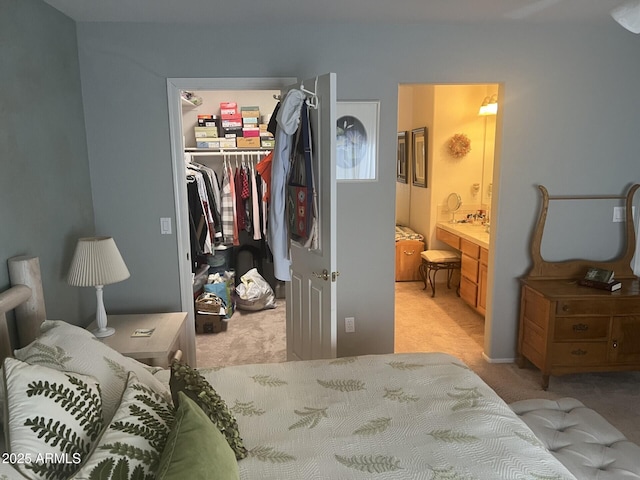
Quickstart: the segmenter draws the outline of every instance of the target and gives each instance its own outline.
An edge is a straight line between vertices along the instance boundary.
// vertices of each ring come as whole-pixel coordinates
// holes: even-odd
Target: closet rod
[[[273,150],[243,150],[241,151],[202,151],[204,152],[187,151],[186,153],[193,156],[231,156],[254,155],[266,155]]]

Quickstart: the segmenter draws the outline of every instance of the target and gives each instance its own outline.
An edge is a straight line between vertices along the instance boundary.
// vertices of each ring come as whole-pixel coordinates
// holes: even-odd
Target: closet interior
[[[280,96],[280,90],[213,90],[215,91],[181,91],[183,141],[189,212],[191,263],[194,299],[196,303],[196,332],[201,333],[216,333],[226,330],[227,321],[233,314],[232,293],[244,274],[255,268],[271,287],[276,297],[284,298],[284,284],[275,278],[271,254],[266,240],[268,179],[269,157],[273,150],[275,129],[270,122]],[[222,311],[216,303],[214,312],[201,302],[203,292],[215,292],[215,300],[222,299]],[[205,310],[214,313],[220,315],[205,316]],[[212,288],[212,282],[221,288]]]

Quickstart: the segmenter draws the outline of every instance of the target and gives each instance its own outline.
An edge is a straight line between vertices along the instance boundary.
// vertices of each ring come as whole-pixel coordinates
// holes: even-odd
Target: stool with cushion
[[[427,280],[432,288],[432,297],[435,297],[435,278],[438,270],[447,270],[447,288],[451,288],[451,280],[454,270],[460,270],[461,266],[461,258],[459,252],[444,250],[426,250],[421,252],[422,262],[419,267],[419,271],[424,283],[424,289],[427,289]],[[459,285],[457,291],[459,296]]]

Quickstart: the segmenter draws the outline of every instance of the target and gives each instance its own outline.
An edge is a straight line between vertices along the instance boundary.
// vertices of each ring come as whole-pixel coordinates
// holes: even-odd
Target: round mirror
[[[459,194],[458,194],[454,192],[447,197],[447,207],[450,212],[454,212],[458,210],[462,204],[461,198]]]
[[[446,201],[447,208],[451,213],[452,216],[450,222],[455,224],[455,212],[461,207],[462,203],[460,195],[454,192],[447,197],[447,203]]]

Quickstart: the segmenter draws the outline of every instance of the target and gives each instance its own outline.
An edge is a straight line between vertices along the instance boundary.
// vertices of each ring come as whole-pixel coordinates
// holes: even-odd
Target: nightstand
[[[99,340],[124,355],[135,359],[152,366],[168,368],[176,350],[184,351],[186,338],[186,312],[175,312],[171,313],[152,313],[146,314],[108,315],[108,326],[115,328],[115,333],[108,337],[100,338]],[[137,329],[153,329],[153,333],[147,337],[131,337]],[[95,321],[87,329],[92,330],[96,328]]]

